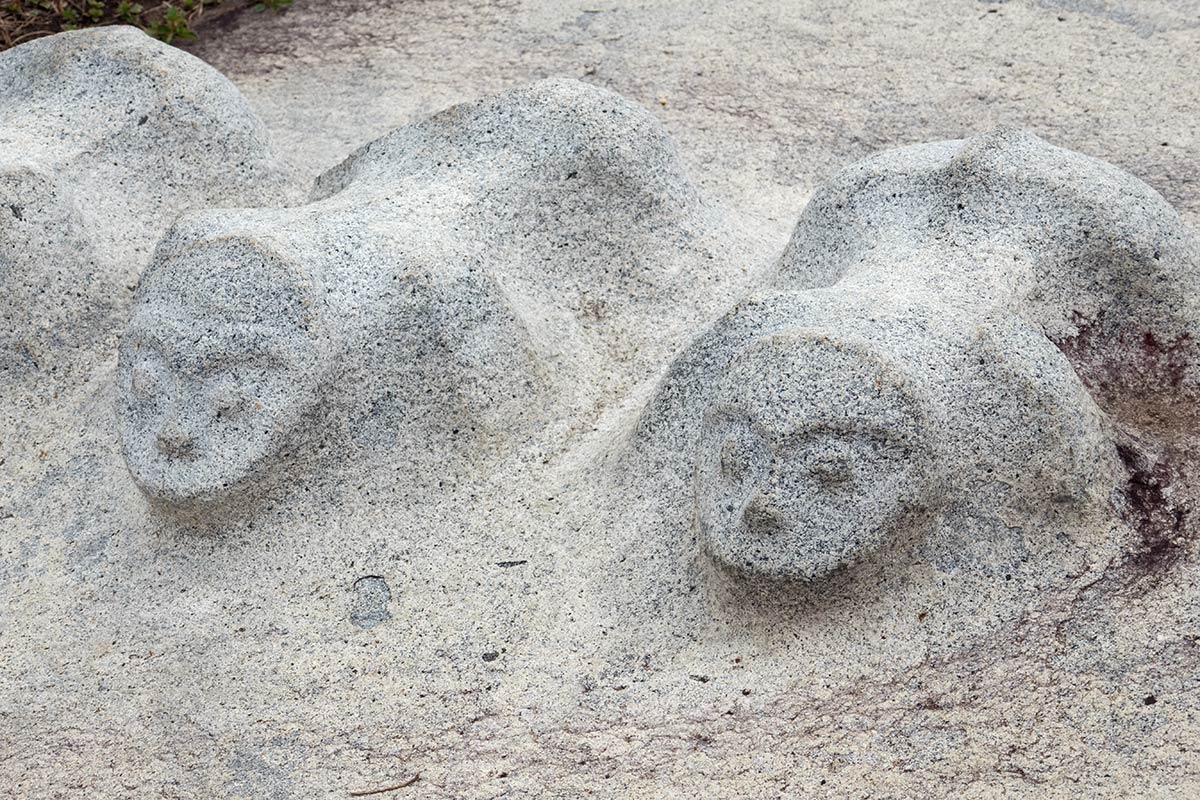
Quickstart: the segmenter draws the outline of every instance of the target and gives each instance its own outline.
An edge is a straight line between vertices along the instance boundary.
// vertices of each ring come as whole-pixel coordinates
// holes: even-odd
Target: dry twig
[[[385,793],[395,791],[415,784],[421,778],[419,773],[402,783],[383,788],[369,790],[350,792],[348,796],[355,797],[360,797]]]

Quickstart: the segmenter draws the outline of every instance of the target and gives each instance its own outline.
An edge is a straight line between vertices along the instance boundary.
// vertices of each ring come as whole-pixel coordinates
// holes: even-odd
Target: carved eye
[[[744,477],[749,467],[744,447],[734,438],[730,437],[723,442],[720,454],[721,471],[724,476],[732,480],[739,480]]]
[[[133,367],[131,374],[131,389],[135,397],[144,401],[152,398],[159,393],[161,386],[160,370],[145,362],[140,362]]]
[[[227,383],[217,390],[214,395],[214,403],[217,419],[226,418],[234,416],[249,408],[249,397],[243,388]]]
[[[808,467],[809,474],[816,483],[828,488],[842,488],[851,482],[853,475],[853,469],[849,455],[844,453],[822,453],[812,459]]]

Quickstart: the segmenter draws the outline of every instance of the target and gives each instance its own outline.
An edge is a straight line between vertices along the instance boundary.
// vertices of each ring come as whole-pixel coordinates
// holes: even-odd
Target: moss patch
[[[0,51],[42,36],[89,26],[117,24],[133,25],[166,42],[197,38],[196,28],[206,15],[232,7],[250,7],[259,11],[283,11],[294,0],[173,0],[169,2],[134,2],[130,0],[0,0]]]

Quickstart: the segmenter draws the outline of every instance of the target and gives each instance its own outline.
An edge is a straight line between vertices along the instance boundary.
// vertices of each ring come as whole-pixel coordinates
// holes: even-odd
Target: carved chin
[[[267,469],[278,448],[256,448],[252,453],[245,450],[227,454],[208,452],[198,449],[190,453],[144,459],[128,459],[131,474],[139,487],[153,502],[170,505],[192,506],[205,504],[257,481]]]

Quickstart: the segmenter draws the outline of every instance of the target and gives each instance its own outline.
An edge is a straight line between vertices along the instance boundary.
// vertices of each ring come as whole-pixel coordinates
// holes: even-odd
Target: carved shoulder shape
[[[775,290],[751,298],[698,337],[668,371],[638,428],[647,447],[683,447],[676,474],[691,473],[696,539],[713,560],[747,577],[814,582],[895,547],[925,541],[918,549],[943,569],[997,569],[1058,529],[1121,514],[1113,502],[1123,479],[1117,445],[1121,427],[1142,426],[1151,431],[1193,424],[1197,406],[1196,309],[1200,263],[1194,235],[1155,192],[1113,166],[1051,146],[1027,133],[1002,129],[972,139],[923,145],[881,154],[847,169],[814,195],[777,267]],[[996,562],[978,563],[979,552]]]
[[[129,286],[136,282],[157,240],[179,212],[216,205],[238,205],[259,202],[278,193],[283,179],[263,126],[234,86],[209,66],[132,28],[115,27],[72,32],[39,39],[0,54],[0,382],[38,385],[53,391],[54,376],[71,369],[74,361],[96,353],[75,354],[75,349],[100,345],[123,317]]]

